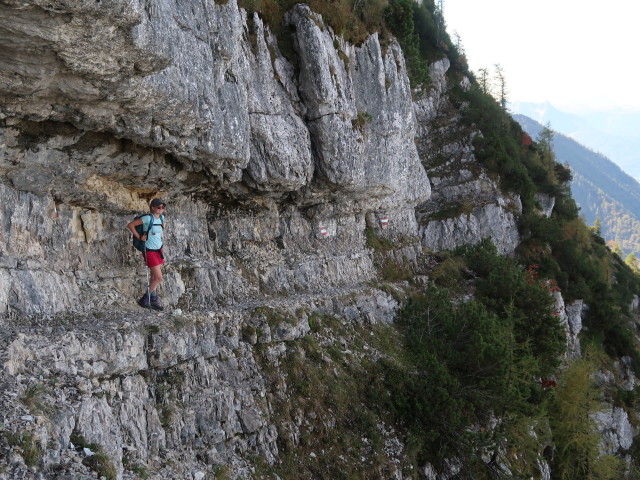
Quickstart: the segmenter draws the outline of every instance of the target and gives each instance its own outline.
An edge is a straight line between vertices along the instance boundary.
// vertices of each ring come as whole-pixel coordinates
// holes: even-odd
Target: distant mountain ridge
[[[515,114],[524,115],[543,125],[550,123],[552,129],[573,139],[591,149],[600,152],[634,178],[640,179],[640,112],[619,110],[586,113],[578,115],[564,112],[547,103],[518,102],[510,104],[510,108]]]
[[[595,224],[596,218],[600,218],[603,239],[617,243],[624,255],[631,253],[640,256],[640,183],[625,172],[608,158],[585,147],[576,141],[556,131],[553,144],[557,162],[570,165],[573,175],[571,186],[572,194],[588,224]],[[516,114],[512,116],[532,138],[536,138],[545,126],[524,115]]]

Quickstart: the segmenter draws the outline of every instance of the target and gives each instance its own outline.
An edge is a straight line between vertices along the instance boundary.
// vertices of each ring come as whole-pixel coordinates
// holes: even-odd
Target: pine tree
[[[436,29],[437,27],[436,36],[436,43],[439,47],[441,41],[442,33],[446,32],[446,26],[444,16],[444,0],[438,0],[435,7],[434,16],[436,20]]]
[[[543,162],[550,167],[556,163],[555,154],[553,150],[553,141],[555,133],[551,128],[550,122],[548,123],[539,134],[536,140],[541,150]]]
[[[491,80],[489,76],[489,70],[486,68],[482,68],[478,70],[478,84],[481,90],[485,94],[489,94],[492,88],[492,84]]]
[[[593,230],[596,235],[601,236],[602,230],[602,224],[601,220],[599,216],[596,216],[595,222],[594,223]]]
[[[625,264],[629,266],[634,272],[639,273],[640,273],[640,265],[638,264],[638,260],[636,256],[632,253],[625,258]]]
[[[494,74],[496,81],[496,86],[497,90],[496,95],[498,101],[503,110],[507,111],[507,104],[508,102],[507,97],[509,92],[508,91],[506,83],[506,77],[503,69],[500,64],[495,64],[494,67],[495,71]]]

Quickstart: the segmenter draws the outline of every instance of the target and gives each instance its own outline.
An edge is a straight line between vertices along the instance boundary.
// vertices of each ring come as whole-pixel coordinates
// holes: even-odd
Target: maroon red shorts
[[[146,251],[146,259],[144,251],[142,254],[148,267],[152,267],[164,264],[164,258],[161,251]]]

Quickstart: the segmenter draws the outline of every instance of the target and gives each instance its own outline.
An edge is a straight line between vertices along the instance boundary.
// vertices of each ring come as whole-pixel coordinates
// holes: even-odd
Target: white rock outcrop
[[[535,193],[535,200],[540,204],[541,208],[541,213],[548,218],[551,216],[556,201],[555,197],[551,196],[547,194],[539,193]]]
[[[425,246],[434,251],[448,250],[466,244],[474,244],[486,238],[490,239],[501,254],[512,254],[520,241],[517,225],[517,218],[522,212],[522,206],[518,195],[507,195],[502,192],[494,179],[490,178],[475,157],[472,140],[478,133],[461,125],[458,121],[458,114],[452,107],[446,95],[446,72],[449,67],[449,61],[445,59],[433,64],[430,70],[433,85],[429,93],[414,103],[414,110],[418,123],[417,140],[420,157],[428,173],[431,184],[431,197],[418,206],[417,211],[420,238]]]
[[[633,442],[634,433],[633,428],[624,409],[613,406],[609,408],[593,414],[592,417],[596,424],[601,437],[600,450],[602,454],[615,454],[630,448]]]

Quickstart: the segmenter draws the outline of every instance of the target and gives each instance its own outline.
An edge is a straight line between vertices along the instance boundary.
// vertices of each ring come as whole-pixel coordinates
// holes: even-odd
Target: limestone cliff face
[[[2,14],[11,34],[4,42],[20,37],[20,45],[8,50],[11,59],[3,64],[2,115],[3,231],[1,312],[50,313],[84,308],[90,291],[104,292],[96,303],[130,297],[140,290],[140,271],[122,226],[154,196],[162,196],[169,203],[167,250],[169,263],[166,300],[174,305],[187,297],[199,303],[237,302],[278,291],[310,291],[359,283],[375,275],[362,241],[366,213],[396,214],[391,228],[413,236],[417,230],[412,207],[430,196],[429,184],[413,141],[415,127],[409,86],[400,49],[394,45],[383,52],[375,35],[360,47],[333,47],[338,40],[308,8],[300,6],[290,14],[302,67],[297,77],[256,15],[248,25],[245,13],[234,4],[154,2],[153,6],[128,2],[108,2],[115,15],[89,4],[4,5]]]
[[[375,34],[360,46],[347,45],[304,5],[287,14],[300,64],[293,66],[280,54],[276,42],[257,16],[250,17],[232,0],[228,2],[134,1],[71,2],[3,2],[0,6],[2,60],[0,64],[0,302],[3,372],[2,422],[17,435],[28,435],[41,449],[36,468],[30,468],[18,453],[6,460],[14,477],[33,478],[58,467],[58,478],[79,478],[88,472],[80,443],[99,446],[118,478],[132,478],[132,461],[145,465],[155,478],[201,478],[215,466],[226,466],[242,479],[250,472],[249,456],[257,455],[272,464],[278,453],[272,407],[253,346],[268,348],[263,357],[276,364],[291,341],[308,334],[310,312],[329,314],[354,322],[391,322],[397,303],[389,295],[368,285],[378,277],[372,253],[365,241],[366,228],[391,237],[417,238],[418,228],[413,208],[430,197],[430,185],[413,140],[417,126],[402,52],[395,43],[382,48]],[[167,261],[161,295],[169,313],[159,317],[140,310],[134,302],[145,286],[145,270],[124,226],[157,195],[168,203],[165,245]],[[280,321],[263,312],[289,312],[294,322]],[[38,398],[48,406],[42,409],[20,398]]]
[[[431,66],[430,73],[435,88],[431,95],[414,103],[419,128],[418,135],[419,152],[430,178],[433,194],[430,199],[417,207],[417,215],[420,226],[419,233],[424,245],[435,251],[447,250],[466,244],[474,244],[485,238],[490,238],[501,253],[512,254],[519,243],[517,219],[522,212],[522,206],[519,198],[516,194],[506,195],[500,191],[495,179],[490,178],[485,170],[475,157],[472,144],[473,137],[479,133],[459,123],[459,113],[450,105],[446,93],[447,85],[445,74],[449,67],[449,61],[445,58]]]
[[[280,53],[276,41],[257,15],[248,16],[234,1],[129,0],[8,2],[0,2],[0,354],[1,362],[0,422],[10,435],[0,438],[8,478],[83,478],[91,474],[85,444],[99,447],[113,469],[111,478],[136,478],[135,469],[143,464],[150,478],[210,479],[222,467],[234,478],[250,478],[258,459],[268,465],[278,461],[281,442],[300,443],[318,412],[293,411],[285,423],[275,424],[279,406],[290,396],[286,374],[271,386],[266,371],[282,372],[320,315],[339,319],[340,325],[380,325],[392,322],[398,303],[378,285],[377,253],[366,241],[370,233],[399,242],[388,257],[421,275],[422,249],[444,250],[489,236],[503,253],[512,253],[518,242],[516,220],[521,208],[518,196],[505,196],[474,158],[471,139],[477,132],[461,132],[446,95],[447,60],[432,65],[433,88],[414,103],[401,50],[395,42],[382,46],[376,34],[359,46],[349,45],[304,4],[294,7],[286,16],[298,60],[293,64]],[[142,310],[134,303],[145,287],[145,270],[124,226],[158,195],[167,201],[166,262],[160,295],[167,308],[162,315]],[[386,445],[383,478],[403,478],[404,445],[390,426],[377,424]],[[380,354],[365,341],[366,355],[355,355],[346,334],[332,339],[346,358],[369,361]],[[37,462],[30,464],[25,438],[39,446]],[[570,323],[573,353],[579,352],[577,320]],[[322,363],[339,377],[339,363],[321,354]]]

